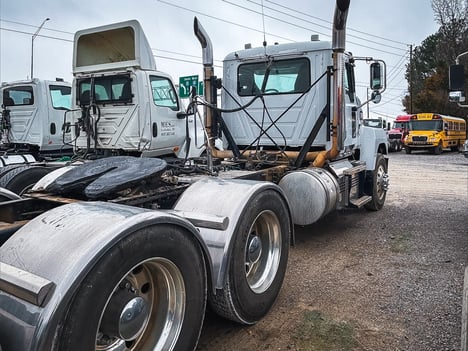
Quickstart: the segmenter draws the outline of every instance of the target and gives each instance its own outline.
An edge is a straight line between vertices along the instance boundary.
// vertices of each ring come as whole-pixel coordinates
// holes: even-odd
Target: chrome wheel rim
[[[381,200],[383,199],[386,193],[388,186],[388,176],[383,165],[380,165],[377,170],[376,181],[376,187],[377,197]]]
[[[102,312],[96,338],[96,351],[144,350],[172,350],[177,342],[182,326],[185,314],[186,298],[185,286],[182,274],[175,264],[169,260],[157,257],[143,261],[133,267],[120,281],[115,287]]]
[[[276,276],[280,261],[281,255],[281,229],[280,222],[275,214],[272,211],[266,210],[260,213],[255,219],[250,228],[245,249],[245,269],[246,277],[249,287],[256,293],[263,293],[270,287]]]

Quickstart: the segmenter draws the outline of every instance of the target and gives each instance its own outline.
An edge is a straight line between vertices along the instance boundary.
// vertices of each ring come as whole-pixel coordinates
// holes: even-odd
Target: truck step
[[[372,196],[365,195],[361,197],[356,199],[351,199],[350,202],[352,205],[357,207],[360,208],[372,200]]]

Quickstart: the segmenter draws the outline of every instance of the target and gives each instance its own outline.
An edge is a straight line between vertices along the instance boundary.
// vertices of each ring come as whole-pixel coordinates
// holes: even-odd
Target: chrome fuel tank
[[[339,200],[340,193],[338,183],[332,174],[321,168],[309,168],[292,172],[283,177],[279,183],[287,198],[290,205],[294,224],[301,225],[308,225],[315,222],[335,208]]]

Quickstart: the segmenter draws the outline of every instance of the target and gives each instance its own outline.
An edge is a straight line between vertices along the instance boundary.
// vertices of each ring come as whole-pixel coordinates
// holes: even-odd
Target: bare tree
[[[432,0],[432,8],[434,12],[435,19],[440,25],[439,32],[441,36],[438,48],[438,58],[442,61],[449,63],[453,62],[456,56],[462,52],[468,50],[468,0]]]

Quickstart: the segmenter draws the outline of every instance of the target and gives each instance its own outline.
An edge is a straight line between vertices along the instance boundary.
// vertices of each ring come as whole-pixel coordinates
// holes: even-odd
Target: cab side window
[[[154,103],[158,106],[167,107],[175,111],[179,111],[179,107],[177,95],[171,81],[164,77],[150,76],[150,80],[153,99]]]

